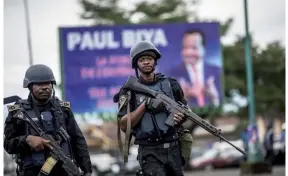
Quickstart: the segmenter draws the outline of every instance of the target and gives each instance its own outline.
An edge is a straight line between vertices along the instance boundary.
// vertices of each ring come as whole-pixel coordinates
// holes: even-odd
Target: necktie
[[[198,105],[201,107],[205,106],[203,105],[205,104],[203,91],[202,91],[200,82],[199,77],[199,75],[197,69],[195,65],[192,66],[195,76],[194,85],[194,86],[196,90],[197,94],[196,96]]]

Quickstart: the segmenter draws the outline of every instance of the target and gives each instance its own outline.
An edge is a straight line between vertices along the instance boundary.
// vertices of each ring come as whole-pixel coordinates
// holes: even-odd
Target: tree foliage
[[[283,46],[278,42],[273,42],[268,44],[266,48],[261,49],[255,43],[251,48],[252,54],[254,91],[255,109],[257,114],[267,116],[278,116],[283,117],[285,110],[285,50]],[[224,66],[225,79],[225,93],[226,97],[231,98],[231,90],[237,90],[241,96],[247,96],[246,72],[245,49],[245,37],[238,37],[237,41],[232,45],[230,45],[223,47]],[[248,111],[247,106],[240,110],[240,115],[247,116]]]
[[[80,3],[82,6],[84,11],[81,15],[81,18],[85,20],[92,20],[94,24],[94,25],[113,24],[130,24],[131,20],[130,16],[131,12],[121,8],[118,4],[119,4],[119,0],[97,0],[93,2],[92,2],[88,0],[81,0]]]
[[[183,0],[161,0],[151,3],[144,1],[140,2],[132,9],[124,9],[119,6],[119,0],[97,0],[93,1],[87,0],[80,0],[80,3],[83,9],[83,12],[80,17],[85,20],[89,20],[92,21],[92,25],[113,24],[142,24],[165,23],[172,23],[200,21],[195,11],[189,11],[189,7],[195,6],[201,1],[195,0],[187,2]],[[225,22],[221,23],[220,33],[223,37],[228,31],[233,22],[233,18],[228,18]],[[214,22],[219,20],[213,20],[200,20],[207,22]],[[136,15],[139,19],[137,21],[133,20]]]

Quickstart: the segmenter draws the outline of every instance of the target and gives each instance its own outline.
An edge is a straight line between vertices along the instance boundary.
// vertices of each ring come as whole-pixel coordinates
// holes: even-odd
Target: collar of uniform
[[[161,73],[156,73],[154,76],[154,80],[153,81],[148,83],[149,82],[147,82],[140,76],[138,80],[139,80],[140,83],[148,85],[152,85],[157,83],[157,82],[162,80],[166,77]]]
[[[143,77],[139,76],[138,80],[139,80],[140,83],[147,85],[151,85],[156,83],[157,82],[156,78],[157,79],[156,75],[154,75],[154,78],[152,82],[148,82],[143,79]]]

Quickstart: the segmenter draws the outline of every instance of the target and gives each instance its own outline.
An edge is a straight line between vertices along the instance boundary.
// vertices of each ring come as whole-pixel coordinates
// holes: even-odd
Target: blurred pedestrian
[[[264,141],[264,147],[266,151],[265,159],[268,163],[272,165],[273,164],[274,152],[273,146],[274,140],[273,126],[273,122],[271,121],[267,124],[266,131]]]

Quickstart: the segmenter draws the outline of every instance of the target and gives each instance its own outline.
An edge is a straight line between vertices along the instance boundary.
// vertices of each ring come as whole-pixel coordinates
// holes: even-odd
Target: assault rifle
[[[218,129],[204,120],[196,114],[191,111],[187,106],[180,102],[176,102],[172,99],[164,94],[164,93],[159,91],[155,91],[138,82],[134,77],[130,76],[129,78],[123,87],[123,88],[142,93],[152,97],[156,99],[161,100],[160,101],[170,113],[170,114],[166,121],[165,122],[166,125],[171,126],[173,127],[175,123],[174,118],[174,114],[181,113],[183,113],[187,118],[195,123],[210,133],[219,138],[220,138],[220,142],[223,140],[243,154],[246,155],[246,153],[242,150],[233,144],[221,135],[221,129]]]
[[[52,169],[59,160],[62,164],[62,168],[66,171],[69,176],[82,176],[83,174],[72,160],[72,159],[67,156],[64,152],[59,144],[54,139],[51,135],[45,133],[32,119],[25,111],[21,110],[20,106],[18,105],[8,105],[8,108],[12,109],[14,108],[19,109],[18,111],[13,117],[27,122],[37,133],[39,136],[46,140],[50,141],[51,142],[45,145],[50,149],[51,153],[51,155],[46,161],[42,167],[40,171],[39,175],[49,175]],[[60,128],[59,131],[62,137],[63,134],[63,138],[69,138],[69,136],[66,131],[62,128]],[[7,97],[14,99],[19,100],[19,97]],[[8,102],[11,103],[11,101]]]

